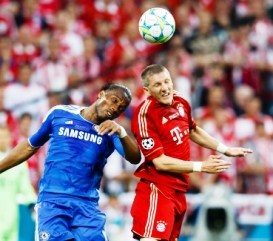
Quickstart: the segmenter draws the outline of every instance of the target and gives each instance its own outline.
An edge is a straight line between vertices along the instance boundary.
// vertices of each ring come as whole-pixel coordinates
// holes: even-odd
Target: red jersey
[[[132,133],[133,133],[145,157],[145,161],[138,168],[135,173],[136,176],[152,182],[168,186],[175,189],[185,192],[188,185],[188,173],[176,173],[157,171],[152,161],[155,158],[163,154],[186,161],[190,161],[190,151],[189,130],[196,128],[196,124],[192,117],[191,108],[187,100],[178,95],[175,94],[173,104],[170,106],[163,105],[159,103],[152,97],[148,97],[135,111],[131,124]]]

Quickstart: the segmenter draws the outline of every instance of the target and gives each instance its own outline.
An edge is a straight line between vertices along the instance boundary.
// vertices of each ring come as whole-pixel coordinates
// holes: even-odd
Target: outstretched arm
[[[196,129],[191,130],[190,135],[190,139],[194,142],[204,147],[218,152],[230,157],[241,157],[246,155],[253,152],[252,151],[252,150],[240,147],[227,147],[221,143],[211,136],[201,128],[197,126]]]
[[[107,120],[100,124],[98,131],[98,134],[103,135],[107,132],[109,132],[109,135],[116,133],[119,137],[122,144],[126,160],[133,164],[138,164],[141,160],[141,155],[140,150],[136,141],[129,136],[127,134],[123,127],[119,125],[115,122],[110,120]]]
[[[177,173],[189,173],[198,171],[199,172],[203,172],[213,174],[220,173],[224,171],[230,167],[231,163],[231,162],[223,160],[221,160],[221,156],[219,155],[210,155],[204,162],[200,163],[201,165],[196,169],[195,165],[200,162],[186,161],[170,157],[163,154],[162,155],[152,160],[155,166],[155,168],[159,171],[163,171]]]
[[[15,166],[16,166],[25,161],[38,151],[38,148],[35,148],[30,145],[28,141],[29,140],[25,140],[19,144],[14,148],[11,151],[0,163],[0,173],[1,173]]]

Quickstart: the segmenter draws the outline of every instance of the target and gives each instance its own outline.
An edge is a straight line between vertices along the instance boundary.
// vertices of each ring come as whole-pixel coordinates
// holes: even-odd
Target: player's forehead
[[[158,83],[162,82],[166,80],[170,80],[171,79],[169,73],[166,71],[161,71],[163,72],[156,73],[150,76],[149,78],[150,84],[154,84],[158,82],[160,82]]]
[[[126,104],[124,105],[128,105],[130,101],[130,98],[126,92],[121,88],[113,88],[115,89],[111,89],[106,91],[106,95],[111,98],[111,97],[113,98],[117,98],[120,102]]]

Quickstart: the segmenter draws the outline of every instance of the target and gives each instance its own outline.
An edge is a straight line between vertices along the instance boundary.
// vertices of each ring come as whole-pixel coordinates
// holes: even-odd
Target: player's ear
[[[147,87],[143,87],[143,89],[146,95],[150,96],[150,95],[149,91]]]
[[[104,95],[105,97],[105,91],[103,90],[99,92],[98,97],[99,99],[103,97]]]

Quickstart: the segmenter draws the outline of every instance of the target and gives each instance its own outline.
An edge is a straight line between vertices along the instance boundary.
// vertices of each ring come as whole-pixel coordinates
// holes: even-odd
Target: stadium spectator
[[[192,72],[194,68],[194,63],[191,56],[186,50],[184,44],[184,39],[180,32],[177,31],[167,43],[167,44],[166,55],[165,52],[162,58],[168,60],[169,57],[173,59],[177,62],[178,66],[177,65],[178,74],[190,80],[192,77]],[[166,57],[164,56],[167,55]]]
[[[211,116],[207,116],[204,120],[202,127],[206,132],[221,142],[226,144],[229,146],[238,146],[240,143],[237,141],[235,133],[235,118],[230,116],[230,112],[223,107],[221,107],[214,110],[211,114]],[[231,190],[235,192],[237,189],[237,171],[236,158],[232,157],[226,158],[228,157],[223,156],[222,159],[231,161],[233,165],[229,169],[222,173],[213,175],[206,175],[205,173],[199,181],[202,191],[207,185],[211,185],[220,183],[225,185]],[[203,158],[209,155],[215,155],[215,152],[204,148],[202,148],[202,154]]]
[[[9,38],[5,37],[0,37],[0,85],[5,85],[9,82],[10,82],[14,79],[16,72],[16,65],[14,60],[13,60],[11,51],[12,47],[12,43]]]
[[[187,49],[191,54],[193,59],[196,66],[201,68],[207,66],[213,62],[217,61],[218,62],[223,60],[221,55],[223,48],[228,36],[226,31],[213,31],[213,17],[211,13],[201,10],[198,14],[199,20],[199,24],[196,30],[193,35],[186,40],[185,45]]]
[[[249,86],[247,85],[241,85],[234,89],[232,100],[233,98],[233,108],[236,114],[236,116],[240,116],[244,114],[248,102],[255,94],[254,90]]]
[[[125,231],[125,221],[123,212],[122,207],[117,195],[112,194],[108,196],[108,201],[106,206],[103,210],[105,213],[107,217],[105,228],[111,238],[111,241],[115,241],[126,240]]]
[[[241,159],[239,163],[239,175],[238,175],[240,186],[238,192],[242,193],[251,194],[266,194],[273,195],[273,160],[272,156],[273,148],[273,142],[271,136],[266,132],[265,127],[265,123],[261,120],[255,120],[255,131],[254,135],[243,143],[243,146],[247,148],[252,148],[254,154]]]
[[[92,82],[94,78],[100,76],[102,67],[102,63],[98,55],[97,51],[97,47],[96,38],[92,36],[85,36],[83,39],[84,46],[84,50],[83,54],[76,59],[75,63],[76,67],[80,72],[81,73],[83,82]]]
[[[17,12],[19,7],[18,3],[14,2],[2,2],[4,3],[0,3],[0,27],[1,25],[0,32],[0,37],[6,37],[12,39],[10,40],[14,40],[17,36],[17,29],[14,17],[14,14],[18,13]]]
[[[60,44],[60,40],[52,36],[49,40],[48,44],[44,50],[43,56],[35,59],[32,63],[34,69],[33,78],[32,77],[33,82],[42,86],[46,89],[47,92],[60,92],[65,91],[68,86],[69,82],[68,80],[69,70],[72,64],[68,63],[62,55],[61,47]]]
[[[28,39],[35,45],[39,45],[47,35],[47,31],[49,27],[46,20],[42,14],[41,13],[39,5],[40,5],[42,1],[32,0],[22,0],[21,3],[19,10],[15,15],[15,21],[18,28],[25,27],[27,27],[32,37]]]
[[[213,23],[214,28],[217,30],[224,30],[229,31],[230,28],[232,24],[233,19],[232,18],[232,6],[229,1],[221,0],[216,0],[214,4],[213,11],[214,18]]]
[[[226,44],[224,52],[224,61],[227,66],[231,68],[230,77],[231,75],[231,81],[236,87],[242,84],[248,85],[254,89],[256,93],[260,93],[262,88],[261,71],[267,63],[268,59],[268,53],[263,49],[259,48],[251,43],[250,38],[250,34],[251,24],[253,21],[253,19],[249,17],[245,17],[240,19],[235,22],[235,28],[233,31],[232,37]]]
[[[17,241],[19,236],[19,214],[18,199],[20,194],[20,202],[27,205],[35,203],[37,199],[35,192],[30,182],[29,177],[28,168],[26,163],[23,163],[1,175],[0,176],[0,196],[2,197],[0,200],[0,217],[1,221],[0,230],[0,241]],[[12,148],[12,138],[11,133],[8,127],[0,125],[0,163],[10,152]]]
[[[80,5],[74,1],[66,1],[64,9],[68,14],[68,27],[69,31],[73,32],[83,37],[84,37],[91,34],[91,30],[86,24],[80,17],[81,9],[81,5]]]
[[[30,64],[34,58],[38,57],[41,54],[38,48],[33,42],[33,35],[31,32],[29,27],[25,25],[22,25],[18,30],[18,36],[17,41],[13,44],[12,53],[12,57],[18,68],[22,63],[26,62]]]
[[[80,56],[83,52],[84,48],[83,41],[80,35],[74,32],[69,30],[69,15],[67,11],[63,10],[62,10],[57,13],[56,20],[54,24],[53,37],[56,38],[60,41],[61,50],[61,54],[67,58],[67,61],[73,63],[74,58]]]
[[[197,126],[191,114],[191,108],[188,102],[174,91],[171,77],[167,69],[161,65],[155,64],[146,67],[141,74],[144,91],[149,97],[139,105],[132,119],[132,131],[143,153],[145,160],[135,172],[136,177],[141,178],[136,188],[136,193],[132,207],[131,212],[133,219],[133,225],[132,230],[134,238],[144,241],[151,241],[159,239],[168,240],[174,240],[179,238],[180,230],[186,210],[186,200],[184,195],[188,185],[188,174],[194,171],[215,174],[223,172],[230,167],[231,162],[222,160],[220,155],[211,155],[202,162],[196,162],[190,161],[190,152],[189,141],[191,140],[196,143],[211,150],[215,150],[229,157],[243,156],[252,152],[250,149],[235,147],[227,147]]]
[[[105,183],[103,189],[106,194],[111,195],[119,195],[125,192],[134,192],[136,185],[136,184],[139,180],[140,179],[134,176],[134,171],[136,170],[137,166],[129,163],[117,152],[115,151],[108,159],[107,163],[105,167],[104,172]]]
[[[20,117],[18,121],[18,135],[16,139],[16,145],[17,145],[21,142],[28,139],[30,136],[30,130],[32,122],[32,116],[28,113],[23,113]],[[30,181],[36,193],[38,193],[38,183],[41,177],[41,174],[39,170],[39,156],[37,152],[36,154],[29,158],[27,161],[28,168]]]
[[[194,30],[198,25],[199,20],[198,19],[197,14],[192,12],[190,6],[187,5],[182,3],[174,9],[173,13],[176,23],[177,26],[176,27],[177,30],[180,34],[183,39],[186,39],[190,37],[194,34]]]
[[[17,119],[13,116],[11,111],[5,109],[4,106],[4,87],[2,86],[0,86],[0,126],[6,126],[11,130],[12,138],[12,146],[15,146],[16,144],[17,139],[18,135],[18,124]]]
[[[31,84],[32,69],[29,63],[24,63],[20,65],[19,70],[17,81],[6,86],[4,90],[4,99],[3,103],[5,109],[11,111],[11,112],[15,118],[19,119],[23,113],[30,113],[33,119],[31,128],[30,132],[33,134],[37,127],[41,122],[42,118],[48,110],[48,100],[46,91],[43,87],[36,84]]]
[[[67,1],[44,0],[38,0],[40,1],[35,0],[36,3],[37,1],[37,9],[45,21],[51,31],[53,27],[56,20],[56,16],[58,12],[59,10],[60,12],[63,3]]]
[[[253,137],[255,133],[255,126],[257,121],[261,121],[264,123],[264,127],[267,134],[272,137],[273,135],[273,120],[271,116],[262,113],[262,108],[261,103],[262,105],[260,98],[256,96],[252,96],[248,101],[245,108],[245,113],[238,118],[236,119],[235,128],[236,136],[238,140],[243,141]]]
[[[202,103],[203,105],[193,111],[193,114],[196,121],[200,126],[202,126],[202,122],[206,120],[207,118],[211,118],[216,110],[224,108],[228,117],[228,121],[233,121],[235,117],[235,114],[232,108],[230,108],[227,104],[227,98],[225,90],[222,85],[214,85],[207,89],[207,93],[204,93],[203,98],[199,98],[202,100],[198,103]]]

